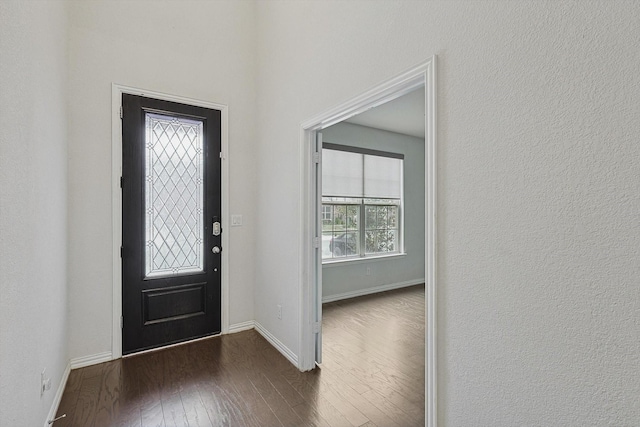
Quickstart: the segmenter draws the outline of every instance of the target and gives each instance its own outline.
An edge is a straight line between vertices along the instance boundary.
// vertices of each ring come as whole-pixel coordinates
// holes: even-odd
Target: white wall
[[[225,229],[230,235],[230,247],[223,252],[230,258],[230,324],[253,320],[254,251],[252,241],[257,219],[255,212],[255,110],[256,106],[255,87],[255,6],[253,2],[111,1],[73,1],[70,18],[70,145],[69,149],[70,287],[70,350],[72,358],[111,351],[112,300],[111,121],[111,83],[115,83],[229,105],[230,213],[243,214],[244,226]]]
[[[425,164],[424,160],[425,144],[423,139],[343,122],[322,130],[323,142],[404,154],[404,248],[406,256],[364,261],[323,264],[322,289],[323,298],[337,298],[342,295],[351,295],[365,292],[369,289],[387,285],[424,283],[425,271]],[[367,276],[367,267],[371,274]]]
[[[31,2],[2,0],[0,4],[0,268],[0,426],[39,426],[43,425],[67,365],[67,207],[67,107],[66,100],[67,6],[65,2]],[[45,367],[52,384],[51,390],[40,396],[40,373]]]
[[[364,1],[324,2],[258,1],[259,43],[259,149],[258,214],[264,223],[284,226],[256,228],[256,319],[298,354],[299,279],[300,199],[300,123],[438,53],[438,294],[439,418],[443,425],[640,425],[640,323],[640,249],[640,143],[640,26],[640,3],[631,1],[551,2]],[[277,303],[284,305],[282,322],[274,316]],[[291,242],[273,249],[275,242]]]

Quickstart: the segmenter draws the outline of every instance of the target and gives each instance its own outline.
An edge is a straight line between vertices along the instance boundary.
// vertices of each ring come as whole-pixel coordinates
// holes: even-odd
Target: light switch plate
[[[231,225],[234,226],[242,226],[243,220],[242,215],[238,214],[232,214],[231,217]]]

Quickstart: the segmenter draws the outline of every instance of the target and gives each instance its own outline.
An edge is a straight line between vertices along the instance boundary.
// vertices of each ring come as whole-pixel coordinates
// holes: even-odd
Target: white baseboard
[[[298,367],[298,357],[287,347],[274,336],[259,323],[254,321],[256,331],[258,332],[274,347],[284,356],[295,366]]]
[[[70,364],[71,369],[75,369],[93,365],[113,360],[112,359],[112,352],[104,352],[96,354],[71,359]]]
[[[326,296],[322,298],[322,302],[325,303],[357,297],[371,294],[386,291],[412,286],[425,283],[425,278],[385,285],[383,285],[365,289]]]
[[[68,363],[62,377],[53,400],[51,407],[47,417],[44,423],[44,427],[50,427],[49,421],[54,419],[58,410],[70,372],[72,364]]]
[[[245,322],[237,323],[229,326],[228,334],[229,333],[235,333],[247,330],[254,329],[255,327],[255,322],[253,321],[247,321]]]

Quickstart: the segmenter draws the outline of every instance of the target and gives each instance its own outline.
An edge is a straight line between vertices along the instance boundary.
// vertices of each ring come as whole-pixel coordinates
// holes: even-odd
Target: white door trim
[[[229,327],[229,258],[229,190],[228,129],[228,109],[227,105],[173,95],[121,85],[112,83],[112,227],[113,231],[112,240],[113,287],[112,308],[113,313],[112,326],[112,359],[122,358],[122,331],[121,327],[122,305],[122,289],[120,248],[122,244],[122,195],[120,185],[120,178],[122,174],[122,124],[120,115],[122,102],[122,94],[132,94],[207,108],[221,111],[222,181],[222,244],[224,249],[222,253],[221,302],[221,330],[223,334],[228,333]]]
[[[426,347],[425,362],[426,372],[425,391],[426,399],[425,412],[426,426],[437,427],[437,322],[436,302],[437,258],[436,234],[437,230],[437,206],[436,191],[437,187],[436,138],[436,55],[422,63],[377,86],[358,96],[302,123],[300,133],[302,146],[300,152],[300,178],[304,190],[301,194],[300,206],[302,207],[300,222],[301,238],[299,243],[300,263],[300,286],[299,295],[300,308],[299,330],[300,356],[298,360],[299,369],[305,371],[315,367],[315,340],[313,328],[317,298],[321,298],[314,271],[317,260],[313,245],[315,230],[314,204],[316,195],[312,151],[315,134],[320,130],[403,95],[419,87],[425,86],[425,103],[426,107],[425,124],[426,135],[425,140],[425,215],[426,227],[425,242],[426,330],[425,343]]]

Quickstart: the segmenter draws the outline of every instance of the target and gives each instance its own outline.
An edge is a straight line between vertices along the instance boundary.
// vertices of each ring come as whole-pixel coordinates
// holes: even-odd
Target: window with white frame
[[[325,143],[323,148],[322,183],[322,233],[323,247],[322,256],[324,261],[350,259],[401,253],[402,248],[403,162],[403,154],[398,154]]]

